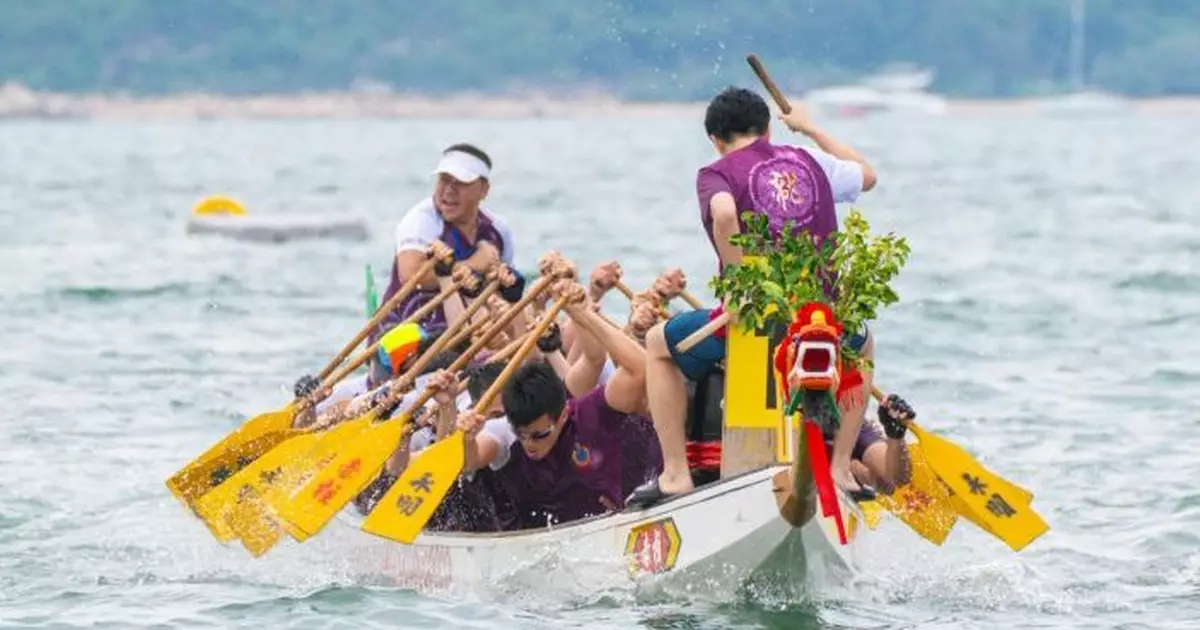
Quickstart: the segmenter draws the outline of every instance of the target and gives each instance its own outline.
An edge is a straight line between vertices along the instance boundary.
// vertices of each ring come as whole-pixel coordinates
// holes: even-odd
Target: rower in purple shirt
[[[712,99],[705,114],[705,130],[720,158],[699,170],[696,183],[701,222],[718,258],[720,273],[741,261],[742,251],[728,240],[746,229],[741,214],[748,211],[765,215],[776,237],[790,220],[795,231],[805,230],[820,240],[835,232],[839,223],[834,204],[855,201],[861,192],[871,190],[876,184],[875,173],[863,157],[816,126],[801,106],[780,118],[791,130],[809,137],[820,149],[772,143],[769,130],[771,114],[765,100],[749,89],[729,87]],[[725,340],[711,336],[684,353],[678,353],[675,346],[716,316],[716,311],[703,309],[681,313],[650,330],[646,337],[646,383],[649,406],[662,449],[664,468],[660,477],[638,488],[629,496],[627,504],[645,506],[694,489],[687,461],[686,441],[687,379],[699,381],[714,371],[725,358]],[[850,491],[858,488],[850,473],[850,458],[859,433],[866,402],[865,395],[857,409],[842,409],[843,420],[833,444],[832,469],[835,481]],[[870,358],[874,343],[865,327],[860,331],[848,331],[849,344]],[[865,391],[869,391],[871,377],[865,373]]]
[[[551,290],[558,294],[569,291],[578,297],[565,310],[581,331],[596,336],[618,366],[611,379],[582,396],[571,398],[561,378],[544,362],[528,363],[517,370],[502,394],[503,409],[518,439],[511,447],[507,464],[498,471],[498,478],[512,500],[524,528],[564,523],[618,509],[623,502],[624,465],[655,465],[654,458],[623,458],[622,437],[629,415],[637,413],[644,394],[644,352],[638,343],[606,322],[587,305],[581,286],[565,281]],[[467,411],[459,417],[459,426],[467,431],[469,454],[474,433],[483,425],[483,417]]]

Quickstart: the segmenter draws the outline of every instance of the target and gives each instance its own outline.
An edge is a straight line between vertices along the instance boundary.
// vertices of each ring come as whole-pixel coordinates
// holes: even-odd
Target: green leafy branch
[[[805,230],[796,230],[788,222],[777,236],[773,235],[764,215],[748,212],[743,215],[747,230],[730,238],[730,243],[741,248],[745,258],[742,264],[728,267],[723,275],[709,282],[715,294],[733,311],[744,330],[789,324],[794,314],[803,304],[816,301],[828,304],[850,338],[867,322],[877,318],[879,309],[897,302],[899,297],[890,284],[907,261],[910,249],[905,239],[894,234],[870,236],[868,222],[857,209],[852,209],[845,220],[843,230],[820,242]],[[857,354],[847,347],[842,352],[848,359],[857,360]]]

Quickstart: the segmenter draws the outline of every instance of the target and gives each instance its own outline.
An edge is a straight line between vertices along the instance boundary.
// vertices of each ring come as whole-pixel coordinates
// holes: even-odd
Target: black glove
[[[435,262],[434,271],[436,276],[440,278],[448,277],[452,275],[454,260],[439,259]]]
[[[903,439],[906,434],[907,428],[905,421],[915,418],[916,414],[909,403],[895,394],[891,394],[879,405],[878,412],[879,420],[888,438],[893,439]]]
[[[508,268],[516,279],[513,285],[509,287],[505,287],[500,290],[500,296],[507,302],[511,304],[519,302],[523,295],[525,286],[525,278],[517,271],[511,267]]]
[[[472,273],[474,280],[473,284],[467,284],[460,288],[459,292],[465,297],[473,299],[482,293],[483,288],[486,281],[486,276],[482,272],[474,271]]]
[[[311,375],[306,374],[298,379],[294,386],[294,394],[296,398],[302,398],[316,391],[321,386],[321,381]]]
[[[537,339],[536,343],[539,350],[544,353],[548,353],[560,351],[562,347],[562,338],[561,331],[557,323],[552,323],[545,332]]]

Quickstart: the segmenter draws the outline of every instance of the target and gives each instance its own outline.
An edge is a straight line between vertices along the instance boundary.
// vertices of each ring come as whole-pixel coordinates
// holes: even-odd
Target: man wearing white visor
[[[500,216],[480,206],[489,192],[492,163],[488,155],[471,144],[455,144],[445,149],[434,171],[435,184],[433,194],[409,209],[395,229],[396,247],[389,285],[383,297],[385,302],[423,265],[430,244],[439,240],[454,250],[455,260],[481,272],[499,260],[512,268],[514,257],[513,236],[507,224]],[[420,289],[405,299],[372,336],[372,340],[404,319],[437,293],[438,283],[434,273],[429,273],[420,284]],[[420,325],[433,333],[447,326],[443,309],[437,309]],[[523,282],[514,288],[519,293]]]

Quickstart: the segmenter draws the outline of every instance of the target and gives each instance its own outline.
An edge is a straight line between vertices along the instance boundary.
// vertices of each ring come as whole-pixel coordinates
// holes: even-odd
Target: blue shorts
[[[866,323],[863,323],[861,331],[857,332],[845,342],[845,346],[857,352],[861,353],[865,346],[870,333]],[[845,332],[843,332],[843,339],[845,339]]]
[[[664,338],[672,357],[686,378],[695,381],[699,381],[715,371],[726,356],[726,343],[724,338],[709,336],[684,353],[677,352],[676,346],[686,338],[709,323],[711,312],[710,308],[682,312],[670,318],[664,326]]]

